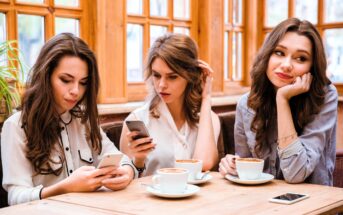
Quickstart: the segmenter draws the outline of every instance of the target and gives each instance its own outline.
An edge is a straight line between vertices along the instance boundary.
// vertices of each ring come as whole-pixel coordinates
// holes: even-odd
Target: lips
[[[281,79],[287,79],[285,80],[293,79],[293,76],[291,76],[281,72],[276,72],[275,74]]]
[[[171,94],[162,92],[160,93],[159,93],[162,98],[163,98],[167,97]]]
[[[77,100],[66,100],[68,99],[64,100],[69,104],[74,105],[77,103]]]

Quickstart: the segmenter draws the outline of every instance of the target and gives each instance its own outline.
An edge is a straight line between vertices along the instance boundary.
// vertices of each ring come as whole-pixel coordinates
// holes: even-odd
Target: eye
[[[274,53],[275,55],[280,56],[284,56],[284,52],[279,50],[275,50]]]
[[[301,57],[297,57],[296,60],[300,62],[305,62],[309,59],[308,58],[304,56],[299,56]]]
[[[66,83],[70,83],[70,80],[64,78],[60,78],[60,79],[62,82],[68,84]]]
[[[160,78],[161,76],[161,75],[157,73],[153,73],[153,77],[156,78]]]
[[[86,81],[85,82],[81,82],[79,83],[83,86],[86,86],[88,82]]]
[[[178,78],[178,76],[176,75],[173,75],[169,76],[170,81],[171,80],[174,80]]]

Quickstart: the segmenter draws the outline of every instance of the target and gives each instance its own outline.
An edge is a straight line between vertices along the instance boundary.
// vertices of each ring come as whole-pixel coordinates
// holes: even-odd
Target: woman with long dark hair
[[[284,179],[288,182],[293,183],[307,182],[319,184],[332,185],[332,174],[334,169],[336,142],[337,104],[338,100],[337,91],[326,75],[327,62],[321,37],[315,27],[309,21],[301,21],[296,18],[291,18],[278,24],[266,39],[255,60],[251,72],[252,82],[251,91],[242,97],[238,103],[236,111],[235,136],[235,142],[236,156],[228,155],[221,160],[219,171],[224,175],[228,173],[236,176],[235,157],[257,157],[265,160],[264,171],[274,175],[277,179]]]
[[[105,153],[114,153],[118,151],[100,128],[98,124],[97,98],[99,87],[99,76],[96,58],[85,42],[70,33],[63,33],[52,38],[43,46],[35,64],[32,68],[26,90],[23,98],[21,111],[16,113],[6,120],[2,130],[1,147],[3,170],[3,186],[8,192],[8,200],[10,205],[39,199],[70,192],[94,191],[103,186],[113,190],[123,189],[130,183],[134,174],[134,168],[127,157],[122,159],[120,168],[113,167],[95,168]]]

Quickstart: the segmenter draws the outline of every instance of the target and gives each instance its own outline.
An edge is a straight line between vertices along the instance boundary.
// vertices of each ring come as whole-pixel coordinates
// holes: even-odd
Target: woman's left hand
[[[206,98],[211,96],[212,84],[213,75],[213,71],[211,67],[205,61],[199,60],[198,59],[199,65],[199,66],[202,70],[203,74],[202,87],[203,91],[202,94],[202,98]]]
[[[129,185],[132,179],[131,178],[127,170],[128,169],[126,169],[122,167],[118,167],[118,168],[109,173],[110,174],[113,176],[110,178],[105,179],[102,181],[102,185],[114,191],[123,189]]]
[[[277,94],[277,96],[281,96],[283,98],[287,100],[291,99],[293,97],[298,95],[309,91],[310,87],[313,77],[311,74],[312,73],[306,73],[301,76],[296,77],[296,78],[293,84],[287,85],[278,89]]]

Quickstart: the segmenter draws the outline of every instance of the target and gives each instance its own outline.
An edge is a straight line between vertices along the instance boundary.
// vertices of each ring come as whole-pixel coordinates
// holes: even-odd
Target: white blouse
[[[12,205],[39,199],[41,190],[44,187],[52,185],[68,177],[75,170],[82,166],[97,166],[102,157],[106,153],[119,151],[108,138],[104,132],[100,129],[102,138],[102,151],[100,155],[95,151],[94,152],[86,139],[85,126],[82,124],[80,119],[73,117],[68,111],[61,116],[62,121],[60,125],[62,129],[61,134],[61,140],[59,143],[63,147],[65,158],[63,165],[63,170],[60,175],[56,176],[53,174],[37,174],[34,170],[30,162],[26,157],[26,146],[27,140],[26,135],[22,127],[21,116],[21,112],[17,112],[5,121],[2,131],[1,143],[1,147],[3,171],[3,187],[8,193],[8,204]],[[60,152],[57,144],[51,155],[52,160],[59,161]],[[128,157],[124,156],[121,162],[122,165],[127,164],[132,166]],[[62,167],[62,164],[49,163],[53,169],[58,169]]]
[[[156,144],[155,150],[149,153],[145,162],[146,170],[141,174],[144,176],[155,174],[156,170],[167,167],[174,167],[174,163],[176,159],[191,159],[194,153],[196,144],[198,129],[197,127],[193,128],[190,127],[186,121],[179,131],[167,106],[162,100],[158,105],[157,108],[160,114],[160,118],[155,118],[150,115],[149,108],[150,103],[147,103],[141,107],[133,111],[124,121],[139,120],[143,121],[149,131],[149,135],[153,138],[152,142]],[[216,136],[216,143],[218,139]]]

